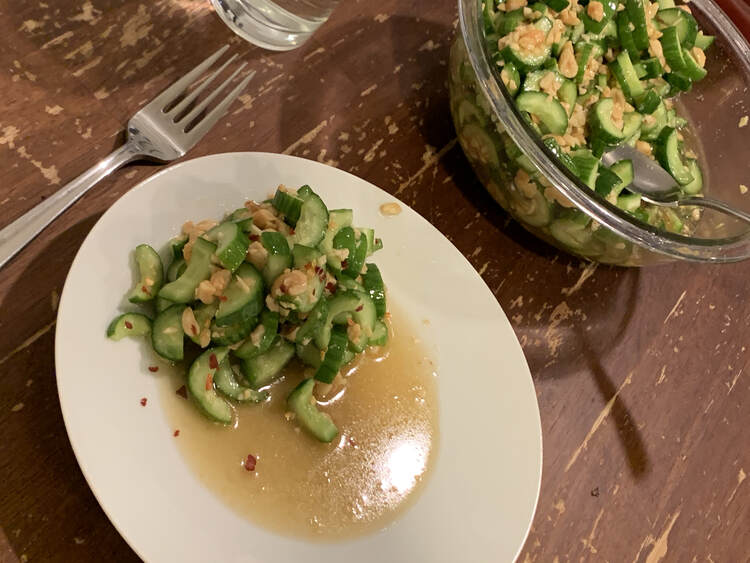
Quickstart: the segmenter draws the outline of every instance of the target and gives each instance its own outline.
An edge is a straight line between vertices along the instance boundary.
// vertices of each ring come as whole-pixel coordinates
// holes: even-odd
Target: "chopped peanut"
[[[578,65],[574,54],[572,42],[568,40],[561,49],[558,66],[561,74],[567,78],[573,78],[577,75],[578,69]]]
[[[602,3],[596,0],[592,0],[587,7],[587,15],[593,20],[597,22],[601,22],[604,17],[604,12]]]

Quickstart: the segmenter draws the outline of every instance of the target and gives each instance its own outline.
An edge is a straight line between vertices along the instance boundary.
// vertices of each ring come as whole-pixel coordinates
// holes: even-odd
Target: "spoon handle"
[[[686,197],[688,198],[681,199],[677,202],[679,206],[699,206],[716,210],[728,214],[745,221],[745,222],[750,223],[750,213],[738,210],[729,206],[721,201],[712,198],[698,197]]]

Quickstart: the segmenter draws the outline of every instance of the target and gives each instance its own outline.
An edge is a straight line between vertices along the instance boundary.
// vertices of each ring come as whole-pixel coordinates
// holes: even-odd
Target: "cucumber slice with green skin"
[[[215,245],[208,241],[200,237],[193,243],[191,259],[185,271],[174,281],[163,286],[159,292],[159,295],[164,298],[176,303],[188,303],[194,300],[195,290],[200,283],[209,278],[212,272],[212,265],[211,258],[216,249]]]
[[[187,386],[190,393],[202,413],[212,420],[228,425],[232,423],[234,411],[230,404],[216,393],[214,386],[214,378],[219,367],[226,358],[229,351],[225,346],[217,348],[210,348],[201,354],[191,365],[188,373]]]
[[[364,290],[374,303],[376,310],[378,319],[382,319],[387,310],[385,288],[379,268],[375,264],[369,263],[366,267],[366,272],[363,274],[362,279]]]
[[[620,195],[617,199],[617,206],[625,211],[632,212],[636,211],[640,207],[641,203],[641,196],[638,194],[626,194],[624,195]]]
[[[334,250],[342,251],[346,251],[346,257],[341,259],[338,270],[335,266],[331,265],[331,269],[336,273],[339,273],[347,267],[348,261],[355,251],[356,242],[355,239],[355,232],[353,228],[349,226],[342,228],[336,235],[333,240],[333,246]]]
[[[671,127],[665,127],[654,144],[655,154],[658,161],[665,169],[679,184],[684,186],[691,183],[694,179],[689,169],[682,160],[680,154],[679,140],[677,136],[677,131]]]
[[[541,0],[546,4],[552,9],[558,12],[562,11],[569,6],[569,0]]]
[[[604,197],[609,196],[613,191],[617,193],[618,188],[624,187],[622,179],[614,172],[605,166],[599,166],[598,176],[596,180],[595,189],[597,193]]]
[[[246,234],[250,232],[253,224],[252,213],[246,208],[242,207],[237,209],[231,213],[228,219],[229,220],[237,224],[240,228]]]
[[[170,251],[174,260],[183,258],[183,249],[188,240],[188,235],[181,235],[171,239],[169,243]]]
[[[664,72],[663,67],[658,59],[653,57],[643,60],[639,63],[643,69],[644,75],[638,78],[649,79],[656,78],[661,76]]]
[[[363,236],[365,236],[367,241],[367,258],[371,255],[376,251],[382,248],[382,242],[376,244],[375,230],[368,228],[361,228],[359,229]]]
[[[193,333],[192,331],[188,331],[187,336],[196,344],[200,345],[200,334],[205,329],[210,329],[212,323],[211,322],[217,312],[219,304],[216,300],[212,303],[208,304],[201,303],[194,307],[193,312],[197,325],[197,333]]]
[[[655,91],[650,89],[637,99],[636,100],[636,106],[639,112],[643,114],[651,114],[656,110],[661,103],[661,97]]]
[[[623,187],[627,187],[629,185],[633,182],[634,174],[633,165],[631,160],[621,160],[611,165],[610,169],[621,178],[623,183]]]
[[[696,36],[694,46],[695,46],[705,51],[707,49],[713,44],[715,37],[710,35],[704,35],[703,32],[699,31]]]
[[[153,299],[158,293],[164,282],[164,271],[161,259],[158,254],[153,248],[146,244],[141,244],[136,247],[135,252],[135,260],[138,271],[138,280],[128,295],[128,300],[133,303],[138,303],[147,302]]]
[[[612,120],[612,113],[615,101],[611,98],[603,98],[594,105],[589,114],[589,119],[592,137],[595,137],[599,141],[607,146],[614,146],[621,142],[625,138],[622,129],[616,126]]]
[[[618,37],[622,47],[629,55],[632,60],[639,60],[640,52],[635,43],[632,30],[631,29],[631,22],[629,17],[627,11],[619,11],[616,18]]]
[[[676,8],[662,9],[657,12],[656,17],[657,21],[666,26],[674,26],[677,30],[678,38],[683,48],[688,49],[692,48],[695,44],[698,32],[698,25],[694,17],[683,9]]]
[[[541,67],[549,57],[551,50],[550,46],[545,45],[541,52],[533,54],[523,53],[508,46],[502,49],[501,55],[505,61],[511,63],[521,72],[529,72],[537,69]]]
[[[560,101],[568,104],[569,108],[568,114],[572,115],[578,96],[577,86],[574,81],[568,79],[564,79],[557,94]]]
[[[689,159],[686,165],[690,174],[693,178],[692,181],[682,185],[682,191],[687,194],[692,195],[700,193],[703,188],[703,175],[698,161],[694,159]]]
[[[612,72],[615,76],[622,89],[625,96],[628,100],[635,100],[644,94],[645,90],[643,84],[638,78],[630,57],[626,51],[622,51],[617,57],[609,66]]]
[[[648,30],[647,30],[645,9],[642,0],[625,0],[625,5],[628,16],[634,27],[632,34],[635,45],[639,50],[644,50],[648,48],[649,44]]]
[[[518,91],[521,83],[521,79],[519,71],[512,62],[506,62],[500,74],[503,82],[511,95],[515,95]],[[476,120],[482,124],[485,123],[484,115],[480,113],[481,119]]]
[[[456,112],[457,120],[460,126],[473,122],[476,122],[483,126],[486,124],[486,118],[484,113],[472,102],[466,99],[462,99],[458,105]]]
[[[233,272],[244,262],[250,242],[247,236],[242,230],[238,224],[233,222],[227,222],[219,224],[207,232],[201,237],[217,245],[214,253],[223,267]]]
[[[550,133],[560,135],[564,134],[567,129],[568,119],[566,111],[558,101],[541,92],[522,92],[516,99],[516,105],[519,110],[536,115]]]
[[[570,154],[575,164],[579,173],[579,177],[583,183],[587,185],[590,189],[595,189],[595,185],[598,169],[600,163],[599,159],[594,156],[590,150],[586,149],[580,149]]]
[[[247,380],[250,387],[257,390],[270,384],[281,376],[281,371],[295,354],[295,349],[294,345],[288,342],[283,337],[277,335],[268,350],[262,354],[242,361],[242,370]]]
[[[291,238],[293,243],[300,244],[307,246],[315,246],[319,244],[324,237],[329,221],[329,213],[327,208],[320,197],[316,194],[307,186],[304,186],[298,191],[298,195],[303,201],[299,218],[296,224],[294,233]]]
[[[501,35],[503,36],[507,35],[513,31],[519,24],[523,22],[524,19],[522,7],[505,13],[505,16],[502,23],[500,31]]]
[[[349,251],[346,259],[342,260],[341,264],[342,268],[341,273],[351,278],[355,278],[360,274],[367,256],[367,251],[368,245],[367,240],[358,229],[353,229],[350,227],[344,227],[337,235],[334,239],[334,248],[339,249],[345,248]]]
[[[278,332],[280,314],[264,309],[260,316],[260,321],[243,344],[233,352],[239,359],[248,359],[265,353],[271,346]]]
[[[351,290],[358,291],[367,293],[363,285],[359,283],[354,279],[346,277],[342,277],[337,280],[337,287],[341,289]],[[364,273],[362,276],[364,277]]]
[[[596,246],[592,231],[586,222],[582,222],[574,219],[568,219],[564,218],[553,221],[550,225],[550,232],[554,238],[572,250],[590,255],[596,254]]]
[[[532,226],[539,227],[547,225],[550,221],[552,216],[552,205],[540,191],[535,190],[529,198],[516,188],[509,192],[511,201],[510,206],[513,213],[519,220]]]
[[[305,364],[312,367],[317,368],[321,365],[322,361],[321,352],[315,345],[313,341],[306,344],[297,343],[295,347],[296,356]]]
[[[304,269],[309,264],[313,266],[319,266],[323,255],[317,248],[309,247],[303,245],[295,244],[292,250],[293,264],[295,269]]]
[[[675,3],[674,0],[658,0],[658,2],[660,9],[664,9],[671,8],[675,7]]]
[[[261,243],[268,253],[266,263],[262,272],[263,279],[267,287],[271,286],[276,278],[287,269],[291,267],[292,257],[286,237],[279,232],[266,231],[261,234]]]
[[[641,127],[641,139],[648,141],[652,141],[656,139],[662,130],[667,124],[667,111],[662,101],[651,115],[651,118],[644,118]]]
[[[363,351],[367,347],[369,338],[372,333],[377,317],[375,305],[368,295],[361,293],[352,292],[359,297],[359,304],[353,311],[343,311],[333,316],[333,324],[348,324],[350,319],[360,327],[359,336],[353,340],[349,335],[349,344],[352,350],[358,353]],[[334,308],[333,304],[329,306],[329,317],[330,311]]]
[[[175,304],[175,303],[164,298],[158,295],[156,296],[155,303],[155,309],[157,313],[160,313]]]
[[[662,45],[663,53],[667,63],[670,67],[672,71],[681,71],[685,69],[685,62],[683,54],[683,50],[679,40],[677,29],[674,25],[666,28],[662,32],[663,36],[659,39]]]
[[[187,264],[184,259],[184,258],[180,257],[175,259],[170,265],[167,270],[167,281],[170,282],[174,281],[182,275],[187,268]]]
[[[547,138],[542,141],[547,147],[562,163],[569,170],[576,176],[578,173],[577,168],[569,155],[564,151],[561,148],[554,138]]]
[[[324,383],[331,383],[335,378],[344,363],[344,354],[348,346],[348,341],[347,330],[343,327],[337,326],[332,329],[329,344],[322,361],[314,376],[315,379]]]
[[[528,73],[524,79],[521,89],[523,92],[532,91],[536,92],[540,91],[539,83],[542,78],[549,72],[555,72],[545,69],[540,69]],[[559,80],[558,76],[555,76],[556,80]]]
[[[379,320],[375,324],[372,335],[369,339],[368,346],[385,346],[388,341],[388,330],[387,325],[383,322]]]
[[[293,227],[295,227],[299,219],[303,202],[301,198],[277,188],[272,205],[283,215],[286,222]]]
[[[222,346],[227,346],[238,343],[248,337],[258,323],[258,319],[254,317],[234,324],[223,326],[217,326],[215,322],[210,326],[211,334],[211,339],[214,344]]]
[[[324,319],[313,335],[315,343],[319,349],[324,350],[327,348],[330,338],[334,318],[341,314],[351,314],[361,303],[361,294],[351,291],[339,291],[334,296],[327,300],[327,312]],[[304,338],[297,341],[304,343]],[[304,324],[300,332],[305,328]]]
[[[325,270],[320,267],[313,268],[308,267],[304,269],[297,269],[285,271],[281,278],[276,281],[271,290],[272,299],[288,312],[299,313],[307,313],[312,310],[319,301],[324,296],[324,282],[326,278]],[[303,291],[297,294],[287,293],[284,289],[284,285],[288,279],[287,274],[295,274],[301,272],[305,279],[306,285]]]
[[[459,134],[459,139],[463,148],[467,154],[470,160],[475,160],[488,165],[494,168],[500,168],[500,160],[498,156],[497,149],[492,139],[484,128],[472,123],[462,128]]]
[[[266,391],[258,391],[240,384],[227,358],[225,358],[220,364],[213,377],[213,382],[217,390],[227,398],[242,402],[260,403],[266,401],[270,394]]]
[[[583,81],[583,76],[587,65],[592,55],[594,47],[592,43],[586,42],[579,42],[574,46],[575,54],[575,58],[578,66],[578,70],[575,79],[576,84],[581,84]]]
[[[581,15],[581,20],[584,25],[585,31],[594,34],[601,34],[616,12],[619,3],[612,0],[600,0],[603,8],[603,16],[601,20],[597,21],[590,17],[585,10]]]
[[[215,317],[217,326],[226,326],[244,322],[258,316],[264,306],[263,279],[257,270],[250,263],[244,263],[238,268],[224,292],[224,298],[220,303]]]
[[[181,361],[184,356],[184,333],[182,325],[182,316],[185,308],[185,304],[177,304],[170,307],[157,315],[152,325],[151,338],[153,349],[162,357],[171,361]]]
[[[683,57],[685,64],[684,75],[694,82],[702,80],[707,75],[707,71],[698,64],[692,54],[686,50],[683,50]]]
[[[329,308],[329,300],[322,298],[310,312],[306,320],[300,327],[296,336],[296,342],[303,345],[307,344],[318,335],[328,318]]]
[[[333,270],[341,270],[341,259],[334,251],[333,241],[335,237],[342,228],[352,225],[353,217],[353,211],[350,209],[337,209],[329,212],[329,222],[323,239],[318,246],[319,250],[326,255],[328,264]]]
[[[315,383],[314,379],[307,379],[300,383],[290,394],[287,399],[287,405],[294,414],[301,427],[305,428],[310,434],[318,440],[325,443],[330,443],[338,434],[338,429],[329,415],[319,410],[316,405],[313,395],[313,391]]]
[[[149,335],[152,329],[152,322],[150,318],[140,313],[126,313],[118,316],[112,320],[107,329],[106,333],[108,338],[117,341],[129,336],[136,337]]]

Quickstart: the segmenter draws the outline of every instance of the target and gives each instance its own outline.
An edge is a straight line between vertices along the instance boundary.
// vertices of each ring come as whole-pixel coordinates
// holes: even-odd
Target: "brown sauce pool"
[[[235,511],[260,526],[281,534],[311,539],[334,540],[355,537],[382,529],[403,513],[418,495],[436,456],[438,433],[437,399],[435,366],[427,357],[413,330],[397,311],[393,316],[389,345],[380,349],[372,349],[347,367],[346,384],[343,389],[319,401],[319,407],[332,416],[339,429],[339,434],[330,445],[319,443],[286,417],[286,396],[301,379],[304,368],[295,362],[286,368],[284,377],[271,388],[271,400],[261,405],[239,405],[236,428],[223,427],[205,419],[192,403],[174,392],[183,384],[182,376],[176,373],[164,378],[160,396],[170,424],[179,434],[175,439],[187,463],[205,485]],[[254,471],[247,471],[243,463],[251,453],[258,460]]]

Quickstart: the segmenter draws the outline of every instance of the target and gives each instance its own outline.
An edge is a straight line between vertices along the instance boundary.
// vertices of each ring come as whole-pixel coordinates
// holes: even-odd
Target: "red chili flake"
[[[295,230],[294,228],[290,228],[290,234],[293,235],[295,234]]]
[[[363,305],[359,305],[355,310],[357,312],[358,312],[362,311],[363,307]]]
[[[327,286],[326,284],[326,289],[330,292],[332,293],[335,292],[336,286],[337,285],[333,282],[328,282]]]
[[[181,387],[176,390],[176,394],[185,399],[187,399],[187,390],[185,385],[182,385]]]
[[[124,324],[127,329],[132,329],[133,327],[132,323],[128,322],[130,321],[125,321]]]
[[[341,263],[341,269],[344,270],[348,268],[348,260],[344,259]]]
[[[144,285],[141,288],[142,292],[150,295],[149,289]]]
[[[312,292],[312,293],[313,298],[316,294],[316,289],[317,288],[313,287]]]
[[[141,398],[140,402],[141,406],[145,407],[147,403],[147,398],[143,397],[145,398]]]
[[[210,391],[212,389],[213,381],[213,375],[214,374],[210,373],[207,376],[205,386],[206,391]]]
[[[173,434],[174,437],[178,437],[180,433],[180,430],[178,429],[176,429]]]
[[[257,460],[252,454],[248,454],[247,458],[244,463],[244,464],[246,471],[254,471],[256,466]]]
[[[227,297],[223,295],[221,295],[220,297],[219,295],[219,300],[223,302],[227,301]]]
[[[379,245],[381,244],[381,239],[379,238],[375,238],[375,243]]]
[[[158,366],[148,366],[148,370],[153,373],[158,372],[159,368]]]
[[[251,234],[250,236],[249,234],[249,239],[254,242],[259,241],[260,239],[259,235],[255,234]]]
[[[196,336],[199,334],[198,327],[194,324],[192,324],[190,328],[191,328],[191,331],[195,337]]]
[[[218,361],[215,354],[212,353],[209,357],[209,367],[214,370],[218,368]]]

